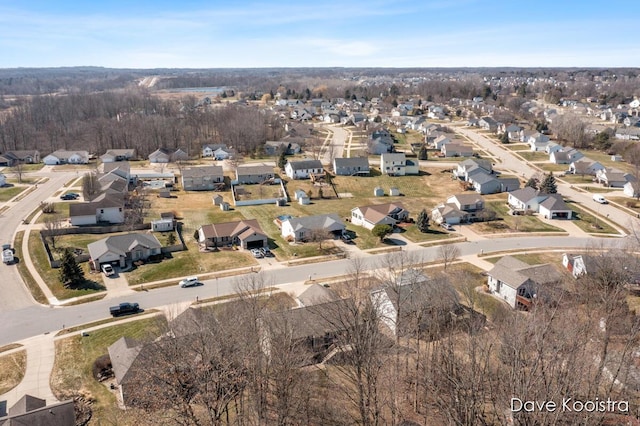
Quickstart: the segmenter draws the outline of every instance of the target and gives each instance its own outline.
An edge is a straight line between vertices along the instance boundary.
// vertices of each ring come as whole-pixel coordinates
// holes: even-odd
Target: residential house
[[[615,168],[604,168],[596,172],[596,178],[597,182],[607,187],[622,188],[629,182],[636,182],[637,178],[631,174]]]
[[[574,148],[565,147],[559,150],[554,149],[549,152],[550,156],[549,159],[552,163],[557,164],[570,164],[574,162],[584,158],[584,156],[581,152]]]
[[[194,167],[186,168],[182,170],[181,180],[182,186],[185,191],[203,191],[219,189],[224,185],[224,179],[223,168],[220,166],[202,166],[200,167]]]
[[[496,132],[498,128],[499,123],[491,117],[487,116],[483,117],[481,117],[478,121],[478,126],[483,129],[486,130],[493,132]]]
[[[539,133],[530,136],[527,141],[530,147],[531,151],[537,152],[538,151],[544,151],[550,140],[549,136]]]
[[[382,153],[380,161],[380,169],[382,174],[386,174],[392,176],[414,175],[419,174],[419,163],[415,160],[408,160],[404,153]]]
[[[604,169],[604,166],[600,162],[596,161],[590,159],[585,157],[579,160],[572,162],[569,167],[568,173],[579,175],[587,175],[596,176],[597,172]]]
[[[5,186],[6,184],[6,176],[4,174],[0,173],[0,187]]]
[[[370,230],[377,225],[389,225],[393,227],[399,222],[403,222],[407,220],[409,216],[409,212],[399,203],[389,203],[387,204],[372,205],[357,207],[351,210],[351,222],[355,225],[362,226]]]
[[[546,146],[544,150],[547,154],[550,154],[554,152],[562,151],[564,148],[563,146],[555,142],[551,142],[551,140]]]
[[[624,189],[624,194],[628,196],[636,199],[640,198],[640,182],[636,181],[630,181],[626,183],[625,183],[623,187]]]
[[[484,209],[484,200],[480,195],[472,194],[458,194],[449,197],[445,203],[439,205],[432,209],[431,216],[432,220],[437,223],[457,224],[472,221],[476,218],[478,213]]]
[[[110,149],[105,152],[105,154],[101,155],[100,159],[102,163],[109,163],[134,160],[136,157],[136,149]]]
[[[255,219],[231,222],[219,223],[201,226],[198,230],[198,242],[206,247],[215,247],[234,246],[246,249],[260,248],[268,246],[268,238]]]
[[[122,194],[118,194],[102,193],[93,200],[89,202],[71,203],[69,206],[69,216],[71,225],[77,226],[88,225],[95,225],[99,223],[119,224],[124,223],[125,219],[124,214],[124,198]]]
[[[523,127],[513,124],[510,125],[505,127],[502,133],[506,132],[510,140],[519,140],[521,134],[524,129]]]
[[[476,172],[471,175],[468,181],[471,185],[474,191],[481,195],[512,191],[520,187],[520,182],[518,178],[514,177],[500,177],[480,172]]]
[[[335,158],[333,161],[333,170],[336,175],[343,176],[366,176],[370,174],[370,169],[369,162],[367,157],[352,157],[350,158]]]
[[[333,302],[340,299],[339,295],[334,291],[332,289],[316,283],[311,285],[302,293],[297,297],[298,305],[301,306],[310,306],[324,303]]]
[[[592,256],[582,254],[578,255],[571,254],[567,253],[563,253],[562,264],[572,275],[575,279],[587,273],[587,264],[596,265],[597,263]]]
[[[367,142],[367,150],[369,154],[374,155],[378,155],[391,152],[394,150],[394,140],[389,136],[383,136],[373,137]]]
[[[299,143],[286,140],[282,140],[280,141],[268,141],[264,143],[264,148],[265,155],[272,156],[278,156],[283,152],[287,155],[293,155],[297,154],[301,152],[301,148]]]
[[[305,179],[309,178],[313,175],[324,175],[324,169],[322,163],[318,160],[301,160],[297,161],[288,161],[285,167],[285,174],[291,179]]]
[[[76,422],[75,402],[71,399],[46,405],[46,400],[25,394],[8,409],[5,413],[0,404],[0,426],[19,426],[23,425],[36,426],[74,426]]]
[[[441,153],[446,157],[470,157],[474,155],[473,149],[471,146],[460,143],[453,142],[442,146]]]
[[[437,334],[441,330],[452,325],[464,310],[461,306],[455,289],[450,285],[431,279],[416,269],[407,269],[398,276],[390,278],[382,287],[370,292],[370,298],[382,321],[390,330],[392,334],[401,336],[416,335],[420,333]]]
[[[87,244],[92,266],[95,270],[99,270],[102,264],[108,263],[123,267],[133,262],[141,260],[146,260],[153,256],[161,254],[161,245],[157,238],[151,233],[129,233],[127,234],[115,235]]]
[[[245,165],[241,165],[236,168],[236,181],[240,184],[260,184],[272,181],[275,178],[274,167],[263,164],[249,164]]]
[[[444,134],[442,134],[438,136],[433,140],[433,145],[432,145],[434,149],[441,150],[443,146],[452,142],[452,139],[451,139]]]
[[[634,127],[628,128],[616,128],[615,138],[623,140],[640,140],[640,128]]]
[[[0,156],[0,166],[9,167],[15,166],[15,165],[20,163],[25,164],[35,164],[40,162],[40,156],[39,151],[35,150],[18,150],[16,151],[8,151],[1,155]]]
[[[89,160],[89,153],[86,151],[77,151],[57,150],[43,158],[43,163],[47,165],[74,164],[88,164]]]
[[[232,157],[235,153],[234,149],[229,148],[224,144],[206,144],[202,146],[202,157],[209,158],[213,158],[218,161],[227,159]]]
[[[453,171],[453,175],[457,178],[464,181],[469,181],[470,177],[475,173],[493,174],[492,163],[488,160],[480,159],[468,159],[458,163],[457,167]]]
[[[123,179],[128,183],[135,183],[135,177],[132,177],[130,171],[131,169],[129,161],[124,161],[113,162],[109,162],[101,164],[99,168],[101,177],[103,175],[111,174],[119,177]]]
[[[571,219],[573,216],[573,212],[566,204],[560,194],[549,194],[543,193],[536,189],[531,187],[527,187],[510,192],[508,196],[508,204],[514,211],[521,212],[533,212],[538,213],[548,219]]]
[[[160,148],[148,155],[148,160],[152,163],[167,163],[172,162],[187,161],[189,158],[188,154],[184,151],[180,149],[172,150],[164,148]]]
[[[545,293],[551,295],[553,286],[561,281],[562,275],[550,264],[529,265],[511,256],[505,256],[498,261],[488,273],[488,284],[490,292],[503,299],[514,309],[528,310],[535,301],[545,299]]]
[[[311,239],[315,232],[322,232],[328,234],[340,235],[345,231],[346,227],[337,214],[332,213],[296,218],[289,218],[281,222],[281,235],[285,240],[298,241],[303,241]]]
[[[347,331],[351,325],[335,320],[354,309],[354,301],[350,299],[339,299],[322,303],[318,303],[267,315],[259,321],[260,329],[262,336],[262,347],[266,357],[270,356],[272,346],[281,340],[283,335],[287,340],[291,339],[297,347],[306,352],[307,356],[300,361],[303,366],[323,361],[342,340],[340,336]]]

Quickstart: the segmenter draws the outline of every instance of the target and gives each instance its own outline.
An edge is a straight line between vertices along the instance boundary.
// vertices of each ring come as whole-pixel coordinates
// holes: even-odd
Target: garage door
[[[248,249],[259,248],[264,247],[264,242],[261,240],[257,241],[255,241],[247,242],[246,247]]]

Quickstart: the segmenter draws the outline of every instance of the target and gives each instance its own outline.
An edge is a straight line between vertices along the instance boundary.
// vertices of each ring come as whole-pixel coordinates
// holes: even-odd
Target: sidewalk
[[[48,404],[50,404],[58,401],[50,390],[50,377],[55,359],[55,353],[54,334],[48,334],[31,338],[21,342],[24,346],[15,351],[26,350],[27,358],[25,375],[22,381],[13,389],[3,395],[0,395],[0,400],[7,400],[7,405],[11,406],[23,396],[27,394],[46,400]]]

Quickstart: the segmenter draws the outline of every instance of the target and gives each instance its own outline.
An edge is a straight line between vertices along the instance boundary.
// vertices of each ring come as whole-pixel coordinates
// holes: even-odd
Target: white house
[[[88,164],[89,160],[89,153],[86,151],[75,151],[57,150],[43,158],[43,163],[47,165],[72,164]]]
[[[636,181],[630,181],[625,184],[623,188],[625,189],[623,191],[625,195],[626,195],[633,198],[640,198],[640,182]]]
[[[318,160],[303,160],[299,161],[289,161],[285,166],[285,173],[289,178],[294,179],[306,179],[311,177],[311,175],[320,175],[324,174],[324,169],[322,163]]]
[[[6,183],[6,176],[4,174],[0,173],[0,187],[4,186]]]
[[[285,240],[298,241],[303,241],[309,239],[315,231],[319,231],[336,234],[342,234],[346,228],[338,215],[334,213],[294,218],[290,218],[282,222],[281,227],[281,235]]]
[[[73,203],[69,205],[69,211],[70,223],[75,226],[86,225],[95,225],[99,223],[119,224],[124,223],[124,197],[120,194],[112,194],[104,193],[97,197],[92,202]]]
[[[415,175],[419,173],[419,166],[418,161],[407,159],[404,153],[382,153],[380,159],[380,169],[381,173],[393,176]]]
[[[566,204],[560,194],[545,194],[531,187],[527,187],[516,190],[509,193],[507,202],[512,209],[516,211],[527,212],[536,212],[549,219],[571,219],[573,216],[573,212]]]

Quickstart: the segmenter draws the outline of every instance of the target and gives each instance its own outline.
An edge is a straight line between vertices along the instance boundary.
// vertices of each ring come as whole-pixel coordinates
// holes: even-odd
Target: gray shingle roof
[[[324,168],[323,167],[322,163],[318,160],[302,160],[300,161],[289,161],[290,167],[294,170],[320,169]]]

